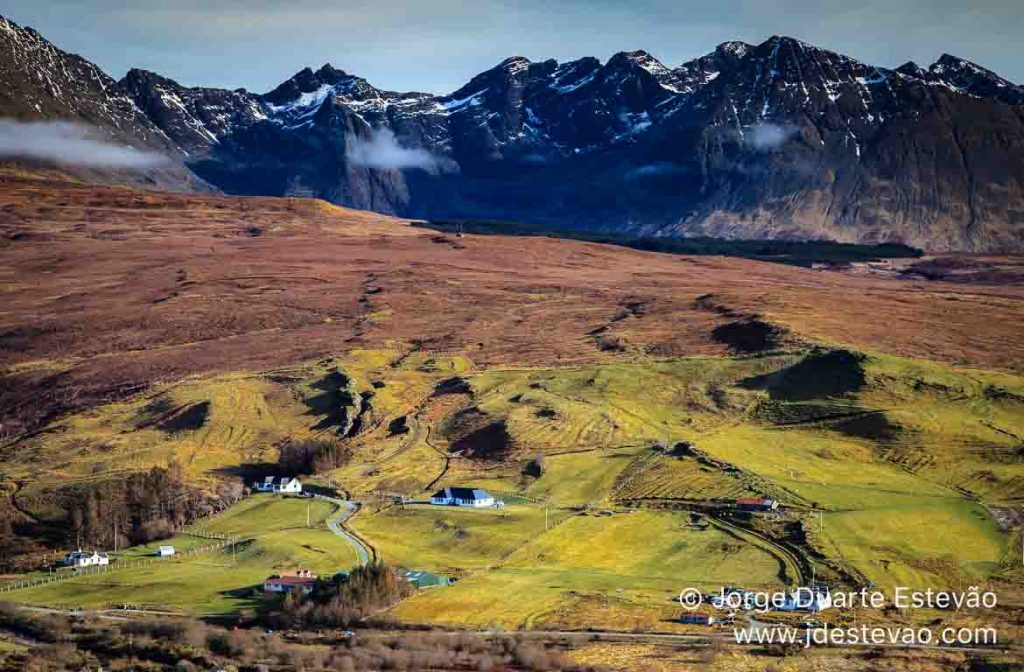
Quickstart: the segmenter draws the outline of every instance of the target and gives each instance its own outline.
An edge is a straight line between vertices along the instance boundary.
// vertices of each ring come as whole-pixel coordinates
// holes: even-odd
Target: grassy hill
[[[691,257],[532,237],[448,236],[411,227],[407,222],[296,200],[200,198],[16,181],[0,185],[5,215],[0,253],[0,347],[6,355],[0,377],[2,539],[24,542],[18,560],[34,561],[72,545],[65,506],[98,487],[155,466],[180,465],[189,486],[201,491],[271,473],[283,447],[313,440],[343,445],[346,459],[313,479],[366,504],[349,524],[389,561],[459,577],[456,586],[419,593],[394,610],[397,618],[473,625],[663,627],[684,584],[784,585],[813,577],[839,585],[998,585],[1019,603],[1022,578],[1016,564],[1024,486],[1023,288],[1015,285],[902,281],[711,256]],[[300,565],[331,573],[354,563],[351,548],[322,524],[330,505],[316,504],[306,528],[306,503],[255,497],[198,527],[252,538],[231,554],[206,554],[168,562],[157,572],[129,569],[11,593],[10,598],[42,604],[145,603],[208,614],[253,605],[252,587],[272,571]],[[485,487],[507,503],[504,510],[456,511],[396,502],[401,496],[419,502],[446,484]],[[736,498],[755,495],[776,498],[783,507],[774,515],[745,514],[731,505]],[[180,534],[171,542],[188,549],[197,539]],[[145,547],[122,552],[125,559],[149,552]]]
[[[24,479],[16,500],[27,507],[67,488],[173,458],[183,461],[198,484],[242,472],[275,458],[276,446],[286,439],[337,435],[344,424],[331,404],[340,381],[367,399],[350,463],[322,476],[367,504],[350,525],[389,562],[459,577],[458,585],[415,596],[395,612],[406,619],[510,627],[600,619],[658,623],[672,612],[671,595],[686,585],[781,586],[812,570],[828,581],[942,587],[1005,576],[1009,540],[988,509],[1015,506],[1020,498],[1024,381],[1015,376],[838,349],[804,348],[743,357],[646,360],[573,367],[480,370],[463,357],[402,356],[397,348],[361,351],[273,371],[190,380],[70,417],[52,430],[22,443],[9,472]],[[128,600],[210,613],[252,603],[244,589],[275,569],[304,565],[325,573],[352,565],[352,550],[320,524],[305,529],[305,502],[253,497],[200,526],[201,530],[254,538],[232,558],[224,554],[172,564],[155,576],[132,570],[21,592],[17,598],[39,603],[107,604]],[[505,509],[473,511],[391,503],[396,494],[420,501],[444,484],[486,487],[508,501]],[[783,513],[768,517],[737,514],[729,505],[737,496],[768,495],[784,503]],[[331,505],[316,501],[311,519],[322,522]]]
[[[224,614],[240,609],[258,607],[261,601],[263,580],[275,572],[303,568],[329,576],[354,566],[358,558],[347,542],[328,531],[324,521],[337,507],[330,502],[264,495],[255,495],[191,531],[158,543],[174,545],[178,556],[140,567],[119,568],[133,559],[152,556],[156,543],[132,548],[114,555],[112,570],[108,573],[85,576],[12,593],[12,599],[32,604],[93,608],[114,607],[126,604],[139,608],[164,609],[200,614]],[[189,557],[182,552],[210,543],[210,537],[203,534],[230,535],[240,540],[239,545]]]

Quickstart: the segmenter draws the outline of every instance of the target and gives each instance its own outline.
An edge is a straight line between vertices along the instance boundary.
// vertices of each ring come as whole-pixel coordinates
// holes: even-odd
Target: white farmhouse
[[[278,484],[278,492],[285,493],[302,493],[302,484],[297,478],[280,478]]]
[[[832,604],[832,599],[827,587],[819,585],[808,587],[799,587],[788,596],[784,604],[779,609],[783,611],[805,611],[818,612],[830,608]]]
[[[78,567],[101,566],[109,565],[109,557],[107,553],[87,552],[79,549],[67,554],[64,560],[65,566]]]
[[[432,504],[437,505],[456,506],[478,508],[491,507],[495,506],[495,500],[486,490],[462,487],[446,487],[433,495],[430,500]]]
[[[271,476],[267,476],[261,481],[254,483],[253,489],[258,492],[285,493],[302,493],[302,484],[297,478],[287,477],[276,478]]]

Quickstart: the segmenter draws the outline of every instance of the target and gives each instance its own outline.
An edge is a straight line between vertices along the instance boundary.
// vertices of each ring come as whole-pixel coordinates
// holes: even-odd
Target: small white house
[[[818,612],[832,607],[832,601],[830,593],[825,586],[816,585],[811,587],[799,587],[789,595],[780,610],[785,611],[805,611]]]
[[[258,492],[287,493],[302,493],[302,484],[297,478],[287,477],[276,478],[271,476],[266,476],[262,481],[258,481],[254,484],[253,489]]]
[[[174,547],[170,545],[162,545],[157,548],[156,555],[159,557],[169,557],[174,556],[176,551]]]
[[[285,493],[302,493],[302,484],[297,478],[280,478],[278,484],[278,492]]]
[[[80,549],[67,554],[64,560],[65,566],[78,567],[101,566],[109,565],[109,558],[108,554],[94,551],[90,553]]]
[[[435,505],[456,506],[478,508],[491,507],[495,506],[495,500],[486,490],[462,487],[447,487],[437,492],[431,497],[430,502]]]

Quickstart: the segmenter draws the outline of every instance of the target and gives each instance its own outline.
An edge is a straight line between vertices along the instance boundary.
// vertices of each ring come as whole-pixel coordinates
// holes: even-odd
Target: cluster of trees
[[[375,562],[354,569],[348,576],[320,582],[309,596],[294,592],[287,595],[280,610],[271,612],[268,617],[271,624],[279,628],[305,629],[312,627],[347,627],[394,605],[413,591],[408,582],[397,574],[394,569],[380,562]]]
[[[352,458],[353,452],[351,447],[339,440],[333,439],[315,440],[294,441],[281,446],[279,452],[278,465],[282,471],[291,475],[313,474],[329,471],[347,465]]]
[[[123,479],[108,480],[85,488],[77,488],[68,492],[65,498],[65,509],[70,543],[76,546],[110,548],[142,543],[171,536],[189,522],[223,509],[238,501],[245,494],[241,483],[222,483],[213,494],[186,485],[180,464],[173,463],[167,467],[153,467],[149,471],[133,474]]]
[[[49,671],[96,669],[190,672],[209,669],[239,670],[278,669],[346,672],[444,670],[494,670],[590,672],[596,668],[575,665],[561,650],[519,637],[400,631],[376,632],[374,637],[341,640],[304,633],[290,640],[258,629],[230,630],[186,619],[117,622],[85,621],[73,622],[63,615],[40,615],[0,602],[0,629],[38,642],[26,651],[0,651],[0,670]]]

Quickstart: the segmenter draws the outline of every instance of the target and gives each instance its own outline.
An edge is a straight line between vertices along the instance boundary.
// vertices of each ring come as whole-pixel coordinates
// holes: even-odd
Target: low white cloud
[[[784,144],[788,139],[797,133],[798,129],[791,125],[782,125],[765,122],[752,126],[746,136],[747,141],[756,151],[769,151],[777,148]]]
[[[167,157],[159,153],[143,151],[128,146],[117,144],[103,138],[102,131],[83,124],[65,121],[22,121],[11,119],[0,119],[0,158],[17,158],[41,160],[64,164],[104,168],[150,168],[169,161]]]
[[[377,169],[395,169],[418,168],[433,174],[457,170],[457,164],[450,159],[438,156],[423,148],[407,148],[400,145],[395,135],[389,128],[382,128],[371,131],[369,138],[361,138],[350,134],[346,140],[346,157],[354,165]]]

